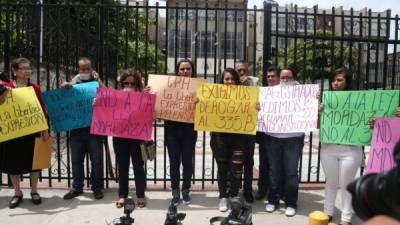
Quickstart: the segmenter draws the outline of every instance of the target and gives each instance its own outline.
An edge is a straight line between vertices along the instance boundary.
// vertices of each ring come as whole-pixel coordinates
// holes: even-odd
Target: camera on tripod
[[[130,215],[133,211],[135,207],[135,205],[134,200],[130,197],[126,199],[124,205],[124,210],[125,216],[120,217],[119,219],[119,223],[115,223],[115,225],[130,225],[134,223],[134,218],[130,217]]]
[[[398,141],[394,150],[394,161],[396,162],[397,166],[389,171],[377,174],[368,174],[361,177],[351,183],[347,186],[347,190],[352,194],[352,202],[353,208],[356,213],[361,219],[366,220],[376,215],[385,215],[400,220],[400,196],[399,192],[400,188],[400,141]]]
[[[182,224],[179,222],[183,221],[186,216],[186,214],[184,213],[178,213],[177,208],[173,203],[171,203],[168,208],[168,209],[165,222],[164,224],[167,225],[173,225]]]
[[[243,205],[238,198],[233,198],[230,203],[231,205],[231,211],[228,216],[229,217],[214,217],[210,219],[210,223],[211,225],[215,223],[216,222],[220,222],[221,225],[252,225],[252,210],[251,205],[243,203]]]

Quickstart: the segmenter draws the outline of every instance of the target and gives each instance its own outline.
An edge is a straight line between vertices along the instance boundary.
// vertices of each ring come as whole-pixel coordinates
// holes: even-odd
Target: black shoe
[[[103,190],[96,190],[92,193],[94,194],[94,198],[98,200],[103,198],[104,196],[103,192],[101,191]]]
[[[37,193],[32,193],[30,194],[31,196],[31,200],[33,204],[37,205],[41,204],[42,200],[39,194]]]
[[[63,196],[64,201],[65,200],[68,200],[76,197],[82,194],[84,192],[82,191],[71,190]]]
[[[253,195],[251,194],[244,194],[245,201],[248,203],[253,203],[254,201]]]
[[[13,196],[9,203],[9,208],[12,209],[16,208],[22,201],[23,197],[22,193],[21,195],[17,196],[18,195]]]
[[[264,198],[266,194],[264,192],[260,192],[260,191],[256,193],[255,198],[256,200],[260,200],[264,199]]]
[[[172,190],[172,194],[173,198],[172,198],[171,202],[174,206],[178,206],[180,201],[180,195],[179,190]]]

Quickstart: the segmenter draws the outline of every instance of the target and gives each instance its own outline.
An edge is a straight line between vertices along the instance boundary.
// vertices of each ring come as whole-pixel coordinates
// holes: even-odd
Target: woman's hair
[[[124,87],[123,83],[127,77],[132,76],[134,79],[135,84],[134,87],[137,90],[142,91],[144,87],[143,86],[142,80],[141,76],[138,71],[134,70],[136,69],[129,68],[129,69],[124,70],[121,75],[119,80],[121,87]]]
[[[335,77],[336,76],[340,74],[344,76],[346,83],[345,91],[346,90],[351,90],[352,88],[352,78],[351,74],[346,67],[342,67],[337,69],[332,73],[331,74],[329,78],[329,89],[332,90],[332,83]]]
[[[186,58],[184,59],[182,59],[177,62],[175,70],[175,73],[178,74],[180,65],[183,63],[189,63],[191,67],[192,71],[192,73],[191,77],[195,77],[193,78],[197,77],[196,72],[194,65],[192,61]]]
[[[20,66],[20,64],[25,63],[31,64],[29,63],[31,63],[27,58],[21,57],[19,58],[14,59],[11,63],[11,68],[13,72],[12,75],[13,78],[14,76],[14,71],[18,70]]]
[[[230,73],[232,75],[233,79],[234,80],[236,85],[240,85],[241,84],[240,80],[240,76],[238,72],[234,69],[229,67],[227,68],[223,71],[221,76],[220,83],[223,84],[224,82],[224,78],[226,74],[226,73]]]
[[[293,80],[297,80],[297,73],[293,68],[289,67],[286,67],[282,68],[279,72],[279,76],[280,74],[283,70],[287,70],[291,71],[293,78]]]

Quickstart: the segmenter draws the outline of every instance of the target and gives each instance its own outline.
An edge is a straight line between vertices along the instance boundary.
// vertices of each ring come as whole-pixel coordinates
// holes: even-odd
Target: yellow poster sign
[[[195,130],[204,131],[210,131],[230,133],[249,134],[256,134],[258,116],[258,112],[256,106],[258,101],[259,91],[259,87],[254,87],[239,85],[206,84],[206,83],[197,84],[197,97],[200,99],[196,106],[195,117]]]
[[[34,155],[32,165],[32,170],[34,170],[50,168],[51,162],[52,145],[53,141],[51,137],[49,138],[45,141],[40,137],[39,138],[35,138],[35,142]]]
[[[40,104],[37,98],[33,87],[26,87],[22,88],[16,88],[11,90],[8,94],[6,98],[6,102],[0,106],[0,142],[12,139],[48,129],[47,122]]]

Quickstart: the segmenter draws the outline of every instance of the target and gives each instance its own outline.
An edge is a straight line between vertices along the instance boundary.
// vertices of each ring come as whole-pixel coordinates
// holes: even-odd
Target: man
[[[243,193],[246,203],[250,203],[254,202],[252,191],[253,169],[254,163],[255,135],[248,135],[246,139],[246,146],[244,154],[243,171],[244,176],[243,181]],[[256,86],[257,84],[258,78],[250,76],[248,76],[248,64],[244,61],[238,61],[235,65],[235,70],[239,73],[242,84],[248,86]]]
[[[88,151],[90,156],[91,166],[90,180],[91,186],[95,199],[101,199],[104,197],[103,190],[104,186],[103,181],[104,177],[103,172],[103,145],[101,136],[90,134],[90,127],[85,127],[70,131],[71,157],[73,176],[73,181],[72,186],[68,193],[65,194],[63,198],[66,200],[71,199],[80,195],[83,193],[84,181],[84,162],[86,151]],[[62,84],[63,87],[68,88],[74,84],[94,81],[98,81],[100,86],[104,86],[99,77],[98,73],[92,69],[90,58],[79,58],[77,71],[80,73],[73,78],[71,82],[66,82]]]
[[[265,137],[265,133],[261,132],[257,132],[257,141],[259,145],[259,172],[258,191],[255,196],[255,200],[260,200],[264,198],[267,192],[268,186],[268,167],[267,163],[268,163],[267,159],[265,142],[264,141]],[[267,70],[267,73],[265,78],[269,87],[277,85],[280,83],[279,72],[275,65],[271,65]]]

